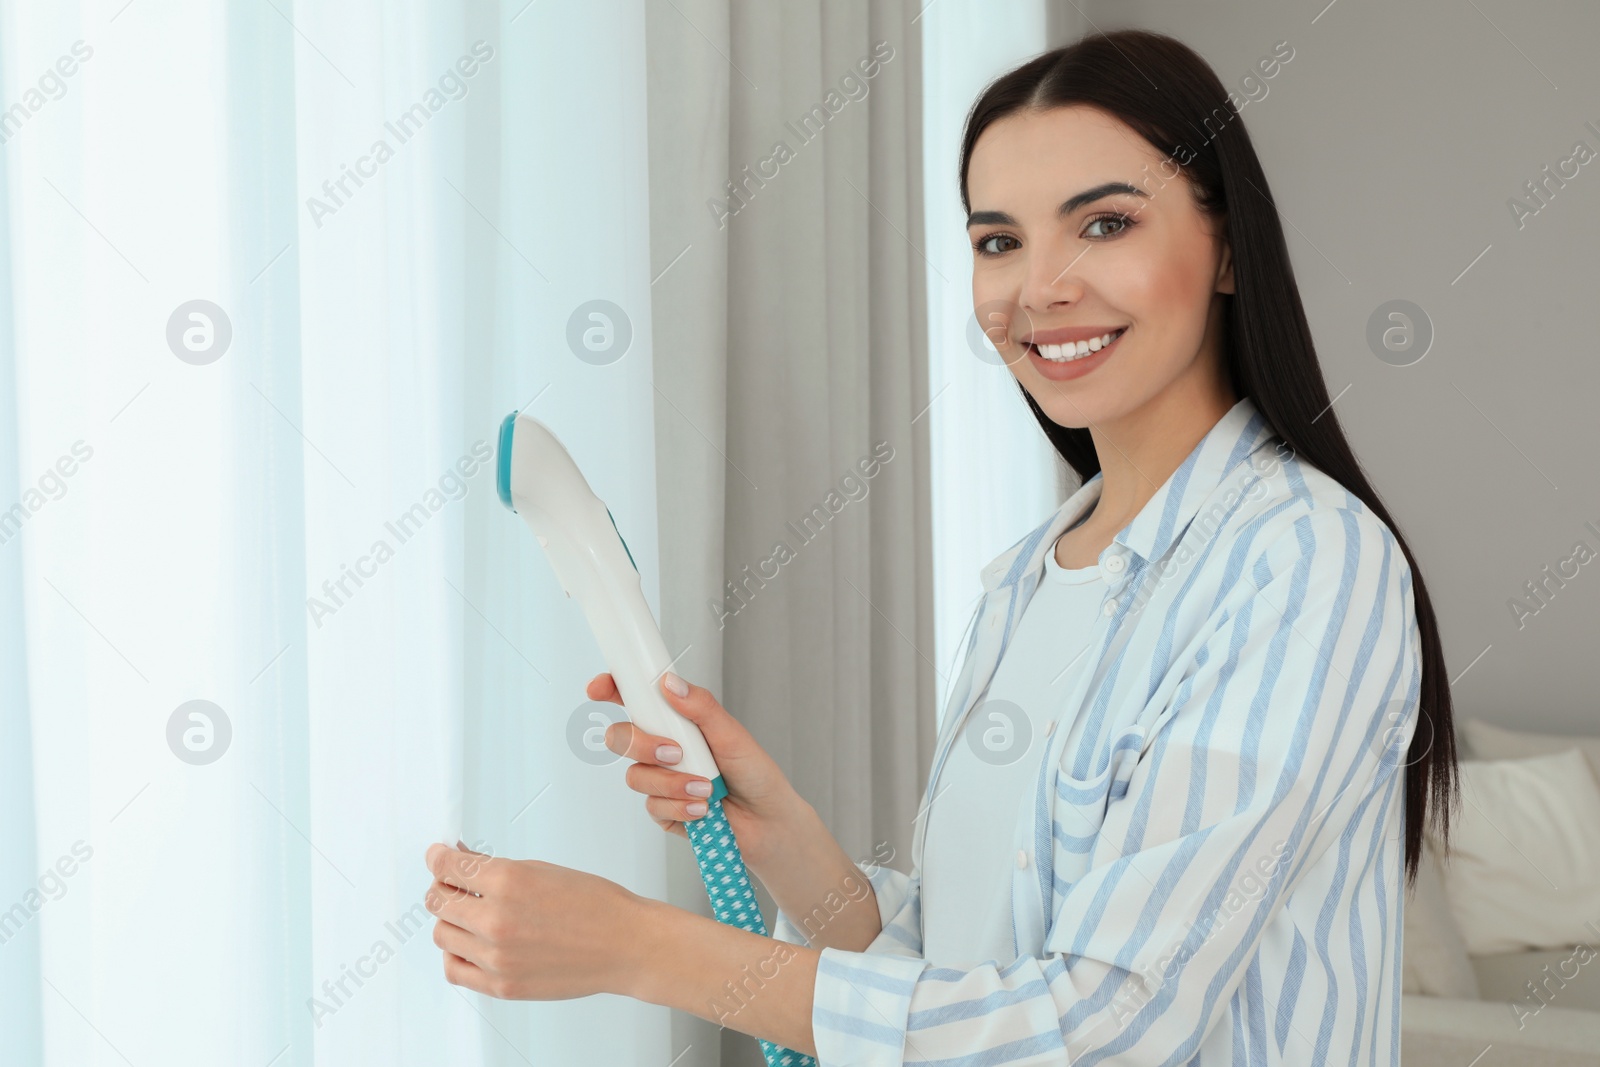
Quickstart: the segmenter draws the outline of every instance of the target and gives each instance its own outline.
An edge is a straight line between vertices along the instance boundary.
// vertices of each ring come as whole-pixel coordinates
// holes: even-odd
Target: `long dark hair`
[[[970,213],[967,179],[973,149],[981,133],[996,120],[1021,110],[1076,105],[1091,106],[1121,120],[1176,164],[1201,209],[1214,220],[1224,219],[1232,260],[1235,294],[1223,296],[1228,303],[1225,361],[1235,395],[1250,398],[1273,431],[1301,457],[1340,483],[1388,525],[1410,566],[1423,663],[1418,719],[1405,761],[1405,878],[1414,883],[1431,802],[1441,841],[1447,841],[1450,805],[1460,798],[1450,689],[1435,615],[1414,556],[1350,450],[1326,390],[1277,213],[1253,145],[1219,78],[1201,56],[1175,38],[1136,29],[1094,34],[1037,57],[990,83],[969,112],[961,149],[960,188],[963,209]],[[1083,481],[1102,470],[1089,429],[1062,427],[1049,418],[1019,381],[1019,388],[1050,443]]]

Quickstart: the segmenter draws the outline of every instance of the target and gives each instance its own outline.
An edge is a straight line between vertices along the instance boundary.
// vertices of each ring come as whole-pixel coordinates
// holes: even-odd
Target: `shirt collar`
[[[1163,558],[1170,547],[1182,536],[1202,504],[1236,467],[1276,436],[1249,396],[1241,399],[1211,428],[1129,524],[1115,535],[1112,545],[1119,545],[1148,563]],[[980,573],[985,592],[1013,583],[1040,566],[1058,538],[1098,500],[1103,486],[1102,474],[1097,472],[1066,500],[1048,520],[984,567]]]

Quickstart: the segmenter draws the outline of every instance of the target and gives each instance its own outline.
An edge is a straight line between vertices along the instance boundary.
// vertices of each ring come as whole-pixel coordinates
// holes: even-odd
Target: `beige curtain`
[[[934,742],[938,685],[933,657],[926,313],[924,291],[918,5],[844,0],[775,4],[752,0],[672,0],[648,5],[650,227],[663,630],[684,676],[711,688],[773,754],[850,854],[865,859],[883,841],[896,850],[892,865],[908,870],[913,826]],[[759,1064],[759,1050],[751,1038],[682,1016],[673,1029],[679,1064]],[[673,848],[673,900],[708,914],[691,854]]]

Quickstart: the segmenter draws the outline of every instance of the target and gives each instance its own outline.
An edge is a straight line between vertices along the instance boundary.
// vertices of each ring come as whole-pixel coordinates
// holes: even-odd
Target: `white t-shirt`
[[[922,903],[924,959],[937,966],[969,966],[991,960],[1003,966],[1014,959],[1011,885],[1016,858],[1010,843],[1024,804],[1030,804],[1050,730],[1067,726],[1052,719],[1090,655],[1082,654],[1105,593],[1099,565],[1062,569],[1051,550],[1046,557],[1044,573],[1015,630],[984,696],[969,713],[934,786],[924,841]]]

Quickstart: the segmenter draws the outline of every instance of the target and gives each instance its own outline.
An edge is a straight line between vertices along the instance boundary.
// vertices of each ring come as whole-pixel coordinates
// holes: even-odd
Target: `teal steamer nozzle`
[[[497,457],[497,490],[502,502],[526,521],[544,551],[566,595],[577,600],[617,686],[630,720],[648,733],[672,738],[684,753],[677,769],[707,778],[714,784],[704,817],[684,823],[716,920],[766,937],[767,933],[739,847],[722,807],[727,787],[698,728],[673,709],[659,690],[659,680],[672,661],[643,593],[638,569],[606,505],[596,495],[565,448],[547,426],[528,415],[513,412],[501,424]],[[816,1067],[814,1058],[761,1039],[760,1044],[769,1067]]]

